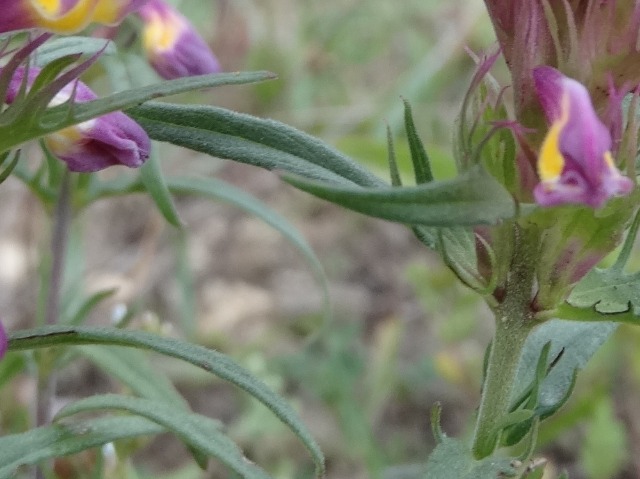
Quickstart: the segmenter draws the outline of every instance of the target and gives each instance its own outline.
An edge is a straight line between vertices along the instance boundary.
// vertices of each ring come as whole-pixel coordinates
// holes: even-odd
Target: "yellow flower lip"
[[[147,0],[9,0],[3,3],[3,9],[0,18],[0,33],[19,30],[39,28],[58,34],[70,34],[79,32],[92,23],[98,23],[108,25],[116,25],[129,13],[134,11],[141,7]]]
[[[545,137],[540,151],[538,163],[538,171],[541,181],[546,182],[553,181],[559,178],[564,168],[565,161],[560,149],[560,135],[567,124],[569,120],[569,98],[565,93],[562,97],[561,108],[561,115],[551,126]]]
[[[554,68],[546,66],[534,68],[534,82],[539,101],[550,124],[549,129],[542,143],[538,158],[538,171],[540,182],[533,191],[537,202],[542,206],[554,206],[564,204],[583,204],[596,208],[603,206],[611,197],[625,195],[633,189],[634,182],[621,174],[616,167],[611,152],[612,140],[610,131],[595,112],[589,92],[584,85],[564,75]]]
[[[74,33],[80,31],[93,21],[94,12],[100,0],[79,0],[69,9],[65,11],[61,0],[32,0],[31,4],[37,16],[36,24],[40,27],[58,33]]]
[[[150,64],[160,76],[166,79],[172,79],[181,77],[221,72],[220,64],[208,44],[200,35],[186,17],[164,0],[148,0],[140,9],[138,13],[143,23],[142,41],[143,47]]]
[[[166,51],[174,47],[179,38],[184,26],[180,18],[174,15],[162,15],[159,11],[151,11],[144,28],[143,41],[145,50],[149,52],[158,51]]]

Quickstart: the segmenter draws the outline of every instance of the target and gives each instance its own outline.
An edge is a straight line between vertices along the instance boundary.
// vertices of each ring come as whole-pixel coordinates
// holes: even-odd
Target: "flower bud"
[[[149,0],[138,12],[144,24],[143,33],[143,47],[152,66],[161,77],[169,79],[219,72],[221,68],[217,59],[205,41],[186,18],[175,9],[161,0]]]
[[[147,0],[13,0],[3,2],[2,14],[0,18],[0,33],[5,32],[25,29],[40,28],[56,33],[67,34],[78,32],[93,22],[108,25],[116,25],[128,14],[138,9]]]
[[[137,123],[122,112],[114,112],[62,129],[45,137],[45,142],[52,153],[67,164],[69,170],[77,172],[91,172],[101,170],[110,166],[119,164],[131,167],[140,167],[149,156],[150,142],[147,134]],[[95,100],[97,97],[90,88],[78,80],[76,84],[72,83],[64,87],[51,101],[50,106],[54,106],[67,102],[73,94],[73,101],[79,103]],[[40,70],[32,67],[27,71],[22,67],[17,69],[7,89],[6,102],[11,104],[18,94],[26,73],[28,86],[32,85]]]

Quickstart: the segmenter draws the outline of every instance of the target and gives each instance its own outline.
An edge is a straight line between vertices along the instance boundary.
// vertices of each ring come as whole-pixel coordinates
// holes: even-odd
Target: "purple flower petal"
[[[535,86],[539,100],[550,126],[541,148],[538,159],[538,172],[541,180],[534,190],[536,201],[543,206],[552,206],[573,203],[580,203],[596,208],[603,206],[610,197],[626,195],[633,189],[634,183],[619,172],[615,166],[611,153],[611,134],[595,113],[588,91],[582,84],[563,75],[553,68],[544,66],[535,69],[533,73]]]
[[[138,12],[144,23],[143,44],[151,65],[162,78],[169,79],[221,72],[220,64],[208,45],[186,18],[172,7],[161,0],[149,0]]]
[[[52,153],[66,163],[70,171],[83,172],[95,172],[114,165],[122,165],[134,168],[140,167],[149,156],[150,148],[150,141],[145,131],[133,120],[122,112],[113,112],[91,120],[68,127],[47,136],[45,142]],[[76,81],[66,86],[52,99],[51,104],[60,104],[66,102],[75,91],[74,100],[79,103],[90,101],[98,97],[84,82]],[[28,88],[40,73],[40,69],[33,67],[28,70],[23,67],[17,69],[8,87],[6,102],[10,103],[14,101],[26,76],[26,83]]]
[[[119,164],[133,168],[140,167],[149,156],[150,148],[150,141],[145,131],[133,120],[122,112],[113,112],[98,118],[89,126],[76,126],[74,131],[58,133],[49,136],[46,140],[47,145],[56,156],[65,162],[71,171],[82,172],[89,172],[98,171]],[[69,136],[73,138],[74,134],[79,136],[78,141],[68,141]],[[56,135],[62,135],[64,138],[57,138]]]
[[[80,31],[93,22],[109,25],[119,24],[125,16],[141,7],[148,0],[61,0],[52,3],[39,0],[0,0],[0,33],[17,30],[39,28],[58,33],[74,33]]]

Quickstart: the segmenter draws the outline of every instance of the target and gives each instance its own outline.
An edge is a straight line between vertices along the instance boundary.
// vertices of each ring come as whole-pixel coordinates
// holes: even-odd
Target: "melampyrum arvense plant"
[[[52,474],[49,460],[127,438],[171,431],[184,442],[203,469],[212,456],[243,478],[270,477],[261,467],[248,461],[215,421],[192,412],[182,397],[145,360],[137,349],[146,349],[187,361],[236,385],[261,401],[301,439],[314,460],[316,476],[325,475],[323,454],[293,409],[280,397],[228,357],[194,344],[127,328],[124,323],[108,329],[82,325],[91,309],[110,294],[109,290],[87,298],[71,318],[61,314],[60,294],[69,225],[77,212],[103,197],[147,191],[170,224],[182,228],[171,194],[179,192],[236,200],[243,194],[211,179],[163,178],[151,140],[168,142],[207,154],[281,172],[282,179],[297,188],[366,215],[406,224],[424,245],[436,251],[461,281],[482,296],[495,316],[495,333],[486,355],[482,393],[472,438],[450,439],[440,428],[438,406],[431,414],[437,445],[416,479],[541,478],[545,462],[535,458],[538,424],[556,413],[571,395],[579,371],[620,322],[640,323],[640,275],[624,272],[639,225],[636,161],[638,147],[637,92],[640,85],[640,1],[604,1],[485,0],[498,40],[498,50],[477,58],[477,70],[464,97],[455,130],[454,155],[459,175],[445,182],[434,177],[425,148],[417,134],[408,102],[405,106],[405,124],[417,185],[403,187],[389,134],[390,184],[330,146],[287,125],[210,106],[157,103],[152,99],[190,90],[273,79],[269,72],[224,74],[206,43],[184,16],[162,0],[1,1],[0,32],[5,33],[0,74],[0,150],[3,180],[12,174],[24,181],[52,215],[51,260],[43,270],[46,302],[32,329],[7,333],[0,324],[0,387],[24,367],[37,373],[38,391],[32,430],[0,436],[0,478],[30,471],[23,466],[37,465],[40,478]],[[98,395],[72,403],[51,417],[56,367],[65,360],[67,347],[78,346],[92,359],[87,345],[102,346],[93,352],[131,391],[131,395]],[[117,25],[137,15],[129,27],[140,30],[138,51],[165,81],[146,85],[113,85],[119,92],[100,99],[79,77],[95,62],[112,63],[120,47]],[[305,255],[321,278],[321,268],[307,244],[280,217],[243,197],[244,205],[284,233]],[[19,149],[29,140],[40,140],[42,158],[36,170],[26,165]],[[498,58],[504,59],[512,77],[502,86],[490,74]],[[112,27],[109,41],[78,34],[97,23]],[[114,180],[95,175],[98,170],[131,167],[132,173]],[[595,266],[623,242],[614,266],[602,270]],[[128,413],[86,416],[79,413],[116,410]],[[119,376],[117,364],[133,373]]]

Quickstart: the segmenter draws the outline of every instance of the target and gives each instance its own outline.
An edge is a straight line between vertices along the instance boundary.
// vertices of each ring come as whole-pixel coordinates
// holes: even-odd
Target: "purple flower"
[[[602,207],[609,198],[628,194],[634,188],[634,183],[617,170],[611,152],[612,141],[610,132],[598,117],[594,109],[587,89],[577,81],[565,76],[552,67],[542,66],[534,69],[533,74],[536,92],[542,108],[550,126],[541,146],[538,158],[538,171],[541,182],[535,187],[534,195],[537,202],[543,206],[551,206],[574,203],[580,203],[596,208]]]
[[[2,359],[7,350],[8,346],[8,338],[1,321],[0,322],[0,359]]]
[[[126,15],[138,9],[147,0],[0,0],[0,32],[4,32],[25,29],[40,28],[53,32],[66,34],[78,32],[93,22],[108,25],[118,24]]]
[[[62,129],[45,137],[45,142],[52,153],[65,162],[71,171],[88,172],[98,171],[113,165],[124,165],[130,167],[140,167],[148,157],[150,149],[150,141],[145,131],[134,121],[122,112],[113,112],[94,119]],[[90,88],[82,82],[78,81],[64,87],[51,101],[50,106],[59,105],[69,100],[72,94],[75,102],[79,103],[95,100],[97,97]],[[26,72],[26,68],[22,67],[17,69],[7,89],[6,102],[11,103],[15,100]],[[32,67],[28,71],[26,84],[30,86],[41,70]]]
[[[640,34],[640,0],[523,0],[485,0],[502,52],[512,75],[517,117],[527,116],[531,107],[535,102],[531,80],[532,69],[539,65],[550,65],[568,73],[586,85],[598,110],[607,101],[610,81],[619,89],[628,83],[634,86],[640,83],[640,45],[637,40]]]
[[[210,48],[191,23],[180,13],[162,0],[149,0],[138,12],[144,23],[143,36],[143,47],[152,66],[160,76],[166,79],[171,79],[220,72],[221,68],[217,59]]]

